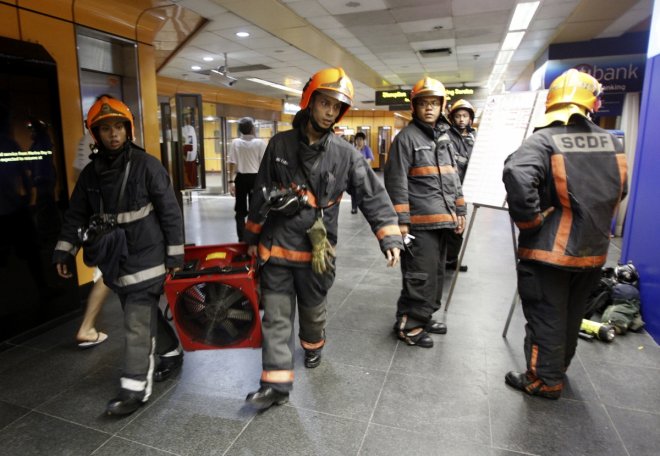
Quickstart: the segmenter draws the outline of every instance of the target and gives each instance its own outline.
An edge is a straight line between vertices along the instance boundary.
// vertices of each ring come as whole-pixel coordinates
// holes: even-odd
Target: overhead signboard
[[[574,68],[593,76],[602,84],[605,93],[619,93],[638,92],[642,90],[646,59],[645,54],[628,55],[552,60],[547,62],[544,78],[545,88],[549,86],[554,79],[570,68]]]
[[[451,100],[464,99],[471,101],[475,99],[485,99],[488,94],[487,90],[481,88],[461,87],[445,87],[446,94],[448,103],[451,103]]]
[[[375,105],[382,106],[399,105],[403,105],[407,104],[409,107],[410,99],[410,90],[382,90],[375,92]]]

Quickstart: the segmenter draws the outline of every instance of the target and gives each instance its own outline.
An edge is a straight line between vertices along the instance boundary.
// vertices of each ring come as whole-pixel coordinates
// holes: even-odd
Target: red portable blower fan
[[[247,244],[224,244],[220,245],[185,247],[185,267],[166,279],[165,292],[182,346],[187,351],[210,349],[241,348],[261,348],[262,339],[254,261],[247,253]]]

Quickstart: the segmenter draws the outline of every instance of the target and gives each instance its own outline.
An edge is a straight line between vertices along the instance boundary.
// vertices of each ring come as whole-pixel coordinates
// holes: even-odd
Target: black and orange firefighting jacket
[[[627,166],[622,144],[612,135],[581,116],[572,116],[572,124],[566,125],[556,124],[538,130],[523,143],[520,148],[506,159],[502,178],[506,188],[510,215],[520,230],[518,255],[521,260],[529,260],[574,270],[600,267],[605,263],[609,244],[611,223],[619,202],[627,193]]]
[[[136,145],[128,143],[121,155],[111,162],[100,156],[96,158],[83,169],[72,194],[61,232],[53,256],[53,263],[70,263],[82,245],[77,234],[78,228],[86,225],[91,215],[100,213],[102,197],[104,204],[104,213],[117,213],[117,219],[126,236],[128,255],[119,266],[119,275],[115,282],[107,284],[112,288],[125,293],[141,290],[164,280],[167,268],[182,266],[184,253],[183,220],[168,174],[161,163]],[[117,207],[117,188],[121,183],[126,161],[130,157],[131,165],[123,199]]]
[[[442,116],[433,128],[415,118],[395,138],[390,149],[388,161],[385,168],[385,185],[399,218],[399,224],[409,224],[412,229],[430,230],[435,229],[453,229],[457,227],[457,216],[466,216],[466,208],[454,158],[455,152],[448,132],[451,127]]]
[[[329,133],[311,147],[301,129],[296,128],[276,134],[269,142],[257,176],[244,236],[245,241],[251,245],[258,245],[260,262],[270,261],[275,264],[304,267],[310,265],[312,254],[312,247],[306,231],[312,226],[321,210],[329,241],[334,246],[337,240],[339,205],[343,192],[347,191],[355,198],[378,240],[382,251],[394,248],[403,249],[402,239],[393,207],[380,181],[359,152],[346,141]],[[289,188],[293,185],[307,185],[308,205],[294,215],[288,216],[272,211],[264,218],[262,214],[266,200],[262,189]],[[319,161],[305,174],[302,170],[301,157],[319,156]]]
[[[470,126],[466,126],[467,134],[463,135],[461,131],[453,125],[449,131],[450,137],[454,145],[455,151],[455,160],[457,169],[461,183],[464,181],[476,136],[476,130]]]

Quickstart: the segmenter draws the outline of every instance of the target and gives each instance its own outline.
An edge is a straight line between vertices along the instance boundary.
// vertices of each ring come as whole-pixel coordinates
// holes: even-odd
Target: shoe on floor
[[[506,374],[505,379],[506,384],[527,394],[553,400],[559,399],[563,385],[549,386],[529,372],[522,373],[511,371]]]
[[[154,373],[153,378],[155,382],[160,382],[164,381],[170,377],[178,371],[181,367],[183,362],[183,358],[184,354],[182,353],[172,356],[166,356],[168,357],[161,356],[159,363]]]
[[[429,320],[431,321],[427,324],[425,328],[426,332],[434,334],[446,334],[447,332],[447,327],[445,323],[440,322],[433,320]]]
[[[351,212],[351,214],[357,214],[357,209],[352,209]]]
[[[429,335],[427,331],[423,328],[415,328],[408,330],[400,330],[396,331],[399,339],[403,341],[408,345],[413,346],[418,346],[424,348],[429,348],[433,347],[433,339]]]
[[[106,407],[106,415],[122,416],[132,414],[145,403],[142,399],[144,395],[144,392],[135,392],[122,389],[117,397],[114,398],[109,401]]]
[[[304,364],[306,368],[315,368],[319,366],[321,362],[322,353],[322,349],[317,349],[315,350],[305,350]]]
[[[245,401],[247,402],[256,408],[264,411],[274,405],[282,405],[287,403],[289,399],[289,392],[280,392],[275,390],[269,386],[261,386],[259,390],[248,394]]]
[[[97,332],[97,335],[95,340],[83,341],[78,341],[78,347],[82,349],[86,349],[94,347],[106,341],[108,337],[108,335],[102,332]]]

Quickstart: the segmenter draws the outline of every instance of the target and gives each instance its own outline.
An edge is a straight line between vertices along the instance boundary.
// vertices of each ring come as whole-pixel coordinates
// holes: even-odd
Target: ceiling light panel
[[[509,26],[509,31],[526,30],[534,16],[540,3],[539,1],[533,1],[535,2],[520,3],[516,6],[511,22]]]
[[[522,39],[525,33],[524,31],[519,31],[515,32],[509,32],[506,36],[501,48],[503,50],[515,50],[519,46]]]
[[[508,64],[511,60],[515,51],[511,50],[505,51],[503,50],[498,53],[495,63],[497,65],[504,65]]]

